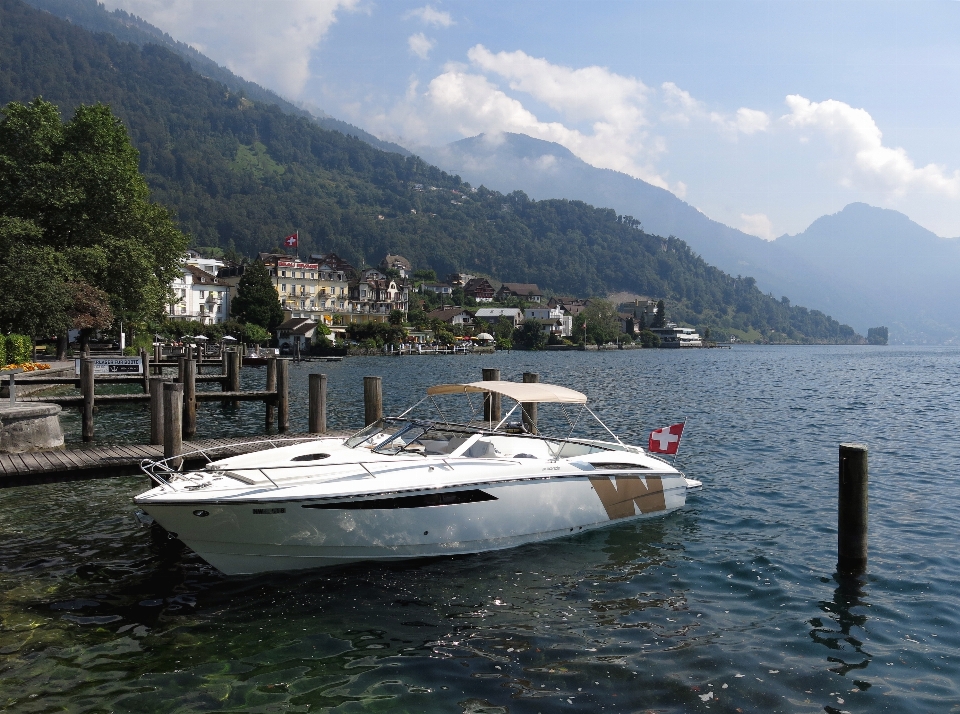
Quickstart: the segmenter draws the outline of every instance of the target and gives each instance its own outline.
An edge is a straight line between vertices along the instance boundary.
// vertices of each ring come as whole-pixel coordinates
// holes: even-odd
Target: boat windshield
[[[370,425],[345,441],[344,445],[350,448],[365,447],[382,454],[413,453],[424,455],[447,455],[454,452],[478,432],[468,427],[458,428],[429,422],[383,419]]]

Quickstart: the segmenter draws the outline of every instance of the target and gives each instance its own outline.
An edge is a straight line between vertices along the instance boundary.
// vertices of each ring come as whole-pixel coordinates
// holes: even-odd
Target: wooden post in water
[[[842,443],[839,447],[838,545],[838,571],[842,573],[857,574],[864,572],[867,566],[868,544],[868,449],[866,445],[855,443]]]
[[[154,362],[159,363],[162,359],[162,346],[157,343],[154,347]]]
[[[83,400],[82,411],[82,441],[87,442],[92,441],[94,434],[94,397],[95,391],[94,360],[88,357],[81,358],[81,391]]]
[[[276,377],[277,391],[277,419],[279,432],[286,432],[289,428],[290,423],[289,414],[289,372],[290,360],[284,359],[277,361],[277,373]]]
[[[178,357],[178,368],[177,377],[175,381],[179,383],[183,383],[185,366],[185,362],[187,361],[187,357],[182,354]]]
[[[163,390],[164,381],[162,377],[150,377],[150,387],[151,434],[150,443],[153,445],[161,445],[164,443]]]
[[[327,421],[326,410],[327,374],[309,374],[309,434],[322,434],[327,432]]]
[[[164,458],[180,457],[183,450],[182,445],[183,383],[168,383],[163,386],[164,396]],[[167,463],[173,468],[179,469],[182,463],[182,459],[176,458]]]
[[[526,431],[530,433],[537,433],[538,411],[538,404],[535,402],[526,402],[521,404],[523,425]],[[534,373],[524,372],[521,380],[525,383],[539,383],[539,373]]]
[[[501,395],[487,392],[484,396],[484,420],[495,425],[501,420]],[[484,368],[482,371],[482,377],[483,381],[500,381],[500,370],[492,368]]]
[[[198,365],[196,360],[191,359],[184,362],[183,384],[184,388],[183,393],[183,437],[188,438],[192,437],[196,434],[197,424],[197,420],[196,411],[197,407],[196,390],[196,380]]]
[[[241,354],[237,349],[228,354],[227,387],[227,391],[237,392],[240,391],[240,378]],[[234,408],[239,407],[239,401],[232,402]]]
[[[266,371],[266,383],[265,387],[266,391],[271,391],[276,392],[277,388],[277,357],[268,357]],[[265,428],[269,429],[273,424],[275,416],[275,402],[268,399],[265,403]]]
[[[364,393],[365,425],[369,425],[381,419],[383,415],[382,396],[382,378],[377,376],[364,376]]]
[[[142,387],[145,394],[149,393],[150,362],[150,358],[149,354],[145,349],[141,349],[140,354],[142,373]]]

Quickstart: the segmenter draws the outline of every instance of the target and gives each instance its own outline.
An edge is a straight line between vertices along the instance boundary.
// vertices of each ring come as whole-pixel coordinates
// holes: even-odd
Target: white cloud
[[[417,17],[425,24],[432,25],[436,27],[449,27],[455,24],[450,13],[443,11],[439,11],[428,5],[421,8],[418,8],[409,12],[405,17]]]
[[[856,109],[843,102],[835,100],[813,102],[799,95],[789,95],[785,100],[791,112],[782,118],[791,128],[816,129],[827,137],[842,160],[840,184],[849,187],[878,191],[888,200],[901,197],[915,187],[953,198],[960,198],[960,170],[949,174],[945,168],[932,163],[918,168],[903,148],[892,148],[882,145],[882,133],[871,115],[865,109]]]
[[[590,134],[556,121],[542,121],[519,100],[508,95],[486,77],[457,67],[448,67],[447,71],[433,79],[428,86],[426,97],[437,120],[453,126],[463,136],[494,132],[515,132],[561,144],[592,165],[618,170],[636,176],[656,185],[667,188],[667,182],[643,160],[642,135],[637,124],[608,122],[595,115]],[[554,96],[555,105],[565,105],[564,98]],[[580,100],[570,96],[570,104],[576,105]],[[583,112],[583,106],[574,106],[574,112]]]
[[[336,21],[337,11],[354,8],[360,0],[273,0],[268,3],[257,0],[103,0],[108,9],[121,8],[144,19],[182,41],[187,42],[244,78],[272,88],[291,97],[298,97],[310,76],[310,56],[326,32]]]
[[[750,235],[753,235],[768,241],[772,241],[776,238],[771,220],[764,213],[752,214],[745,214],[741,213],[739,229]]]
[[[411,35],[408,39],[408,45],[411,52],[422,59],[427,59],[431,50],[435,45],[435,41],[425,36],[423,32]]]

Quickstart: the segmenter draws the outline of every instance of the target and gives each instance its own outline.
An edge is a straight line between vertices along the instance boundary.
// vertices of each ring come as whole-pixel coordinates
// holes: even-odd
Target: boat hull
[[[687,487],[683,477],[675,474],[623,475],[594,474],[420,490],[413,496],[327,500],[274,498],[257,500],[143,504],[153,518],[216,568],[228,575],[311,568],[365,561],[386,561],[477,553],[558,538],[624,521],[666,514],[684,505]]]

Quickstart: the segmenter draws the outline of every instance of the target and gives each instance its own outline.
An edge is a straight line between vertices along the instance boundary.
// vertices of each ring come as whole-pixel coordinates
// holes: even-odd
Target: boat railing
[[[304,442],[321,440],[328,437],[318,435],[306,437],[282,437],[251,441],[241,441],[208,446],[161,459],[155,460],[145,459],[140,462],[140,469],[152,479],[164,485],[171,487],[165,476],[182,473],[187,462],[194,462],[200,459],[205,459],[207,465],[216,460],[210,455],[225,451],[233,453],[251,453],[269,448],[278,448]]]

